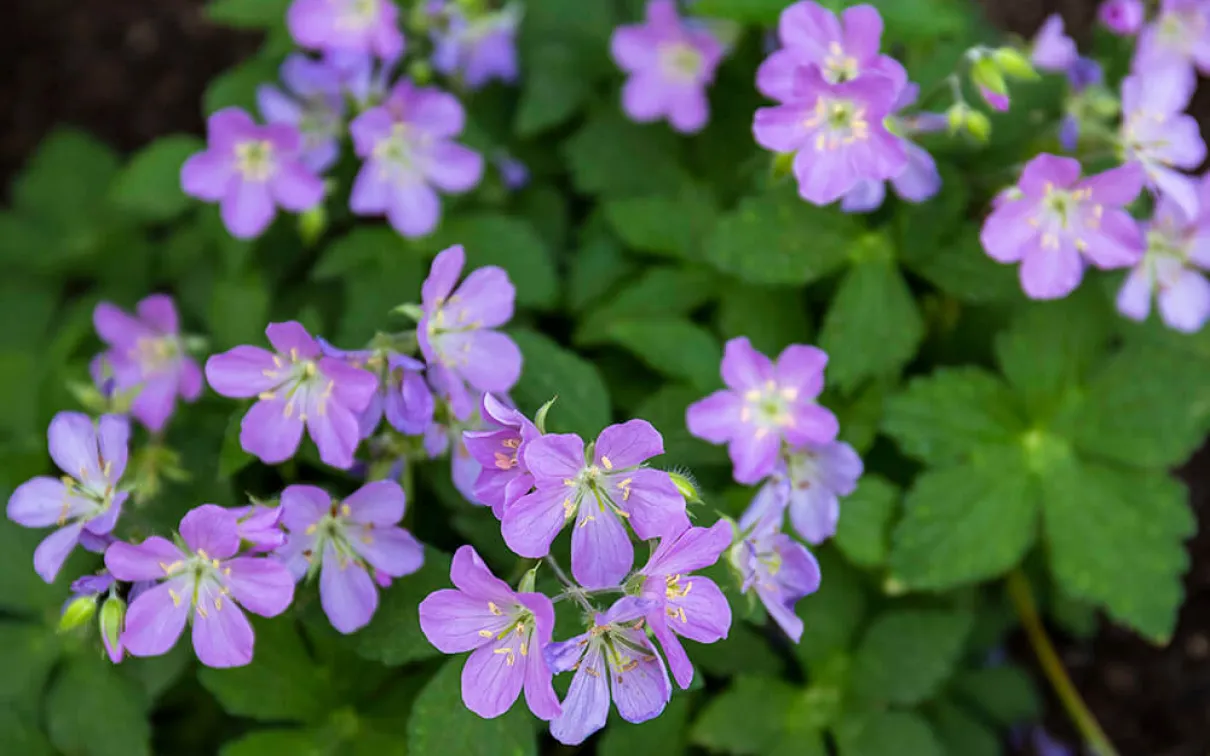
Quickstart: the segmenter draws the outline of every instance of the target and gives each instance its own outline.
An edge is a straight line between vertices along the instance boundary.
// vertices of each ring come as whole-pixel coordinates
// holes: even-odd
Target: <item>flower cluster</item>
[[[1186,332],[1199,331],[1210,316],[1210,284],[1201,273],[1210,259],[1204,248],[1202,228],[1207,210],[1204,183],[1185,172],[1199,167],[1207,153],[1195,119],[1186,113],[1196,82],[1195,71],[1210,72],[1210,59],[1203,54],[1210,36],[1210,12],[1205,3],[1177,0],[1160,2],[1157,15],[1148,21],[1143,3],[1109,0],[1101,5],[1100,18],[1115,33],[1138,36],[1130,73],[1120,83],[1120,102],[1102,84],[1102,71],[1096,62],[1080,57],[1055,16],[1045,24],[1035,40],[1033,62],[1040,68],[1065,71],[1072,91],[1059,134],[1063,147],[1077,152],[1085,138],[1115,149],[1122,165],[1083,179],[1079,161],[1047,154],[1038,155],[1025,166],[1016,185],[1000,194],[982,229],[981,240],[987,254],[1001,263],[1019,263],[1023,291],[1034,300],[1067,297],[1080,283],[1087,264],[1103,269],[1132,268],[1117,296],[1118,310],[1127,317],[1141,321],[1149,315],[1152,298],[1158,299],[1161,319],[1171,328]],[[1128,209],[1145,188],[1154,198],[1152,219],[1138,222]],[[1121,111],[1116,126],[1107,122]]]
[[[802,198],[821,206],[840,200],[846,211],[867,211],[877,207],[883,202],[887,180],[902,198],[916,203],[927,199],[940,189],[940,177],[931,156],[909,139],[910,135],[939,128],[945,121],[904,115],[904,111],[914,105],[919,91],[898,62],[879,52],[883,25],[878,11],[864,4],[846,9],[841,17],[811,0],[802,0],[783,10],[777,31],[781,45],[758,68],[756,84],[759,91],[780,104],[757,110],[752,128],[757,142],[766,149],[792,156],[792,168]]]

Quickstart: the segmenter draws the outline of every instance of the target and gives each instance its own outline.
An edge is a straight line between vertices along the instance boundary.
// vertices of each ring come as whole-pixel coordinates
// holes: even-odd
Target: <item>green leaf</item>
[[[1009,329],[999,334],[995,342],[996,355],[1000,368],[1034,420],[1047,421],[1066,398],[1067,393],[1076,389],[1103,348],[1115,317],[1088,286],[1089,292],[1079,292],[1058,302],[1032,303],[1022,310]]]
[[[13,205],[23,213],[41,222],[61,237],[70,231],[83,230],[104,220],[109,209],[104,200],[110,185],[119,167],[118,157],[109,147],[90,135],[68,128],[58,128],[42,140],[27,166],[14,181],[12,189]]]
[[[219,756],[329,756],[331,750],[316,743],[316,736],[309,731],[296,729],[262,729],[247,733],[235,740],[227,742],[219,752]]]
[[[0,705],[19,705],[40,699],[44,685],[52,667],[59,657],[61,649],[58,639],[44,625],[0,619],[0,664],[4,670],[4,675],[0,677]]]
[[[481,756],[537,756],[537,746],[531,716],[523,704],[515,704],[509,712],[494,719],[484,719],[468,710],[463,703],[461,693],[461,671],[464,664],[463,657],[450,658],[422,690],[414,703],[408,723],[407,739],[409,752],[420,754],[477,754]]]
[[[686,749],[689,702],[689,695],[674,695],[660,715],[656,718],[640,724],[631,724],[616,717],[611,719],[604,731],[597,749],[598,756],[637,756],[641,754],[659,754],[663,756],[680,756]]]
[[[558,397],[558,402],[550,416],[552,430],[579,433],[584,436],[593,436],[610,422],[611,408],[609,392],[600,373],[594,365],[539,333],[515,328],[510,333],[522,351],[525,366],[521,378],[511,393],[521,409],[530,414],[553,397]]]
[[[707,189],[695,184],[687,184],[677,193],[615,199],[604,203],[604,211],[616,234],[632,249],[659,255],[690,260],[700,259],[702,246],[713,224],[717,211],[714,200]]]
[[[807,305],[799,288],[734,284],[724,287],[717,316],[718,329],[725,339],[746,336],[757,350],[768,355],[777,355],[786,347],[795,343],[808,343],[812,337]]]
[[[255,344],[263,342],[263,333],[268,315],[270,291],[258,274],[251,272],[243,276],[219,280],[214,284],[209,307],[209,324],[213,339],[212,348],[216,351],[233,347],[242,344]]]
[[[579,312],[598,300],[612,288],[628,277],[633,270],[634,264],[624,256],[620,244],[608,234],[598,234],[593,236],[577,250],[571,260],[566,289],[568,304],[573,311]]]
[[[46,727],[51,741],[61,752],[91,756],[134,756],[151,753],[151,728],[144,709],[144,696],[136,683],[126,678],[106,660],[90,656],[73,659],[57,678],[46,697]]]
[[[617,321],[610,326],[608,336],[615,343],[629,350],[650,367],[670,378],[686,380],[704,393],[720,386],[719,367],[722,357],[722,349],[713,335],[703,328],[687,320],[675,318],[653,318]]]
[[[285,17],[292,0],[210,0],[205,9],[205,15],[215,23],[242,29],[267,29],[285,24]]]
[[[27,351],[3,350],[0,354],[0,390],[8,396],[23,396],[25,401],[6,402],[0,410],[0,434],[17,438],[27,438],[37,434],[38,404],[38,392],[36,380],[31,387],[30,376],[39,376],[41,372],[34,354]]]
[[[930,718],[936,735],[948,756],[1002,756],[1002,745],[998,734],[961,708],[947,703],[937,705]]]
[[[798,602],[795,612],[804,623],[803,635],[796,648],[797,655],[813,671],[839,653],[845,652],[853,647],[856,635],[866,616],[867,594],[860,574],[829,548],[818,552],[821,575],[826,574],[817,592]]]
[[[337,331],[339,344],[355,347],[366,343],[379,331],[387,331],[397,320],[392,321],[391,310],[405,301],[418,296],[426,272],[424,264],[416,254],[405,253],[391,256],[374,265],[364,265],[343,277],[345,282],[346,308],[340,319],[340,326]]]
[[[439,229],[433,239],[434,251],[456,244],[463,244],[466,254],[465,274],[477,268],[493,265],[503,268],[508,274],[517,291],[517,303],[523,306],[543,309],[553,307],[558,300],[558,280],[551,252],[546,243],[528,221],[515,217],[492,213],[452,215]]]
[[[727,19],[744,23],[771,27],[776,25],[781,11],[793,2],[791,0],[698,0],[693,9],[694,15],[709,18]]]
[[[1036,484],[1021,455],[1006,454],[999,457],[943,469],[926,471],[916,479],[905,500],[904,515],[895,530],[890,561],[893,576],[907,587],[928,590],[945,590],[999,576],[1019,564],[1036,537],[1039,501]]]
[[[240,440],[240,435],[243,416],[246,414],[246,409],[242,406],[230,415],[220,449],[218,475],[220,479],[229,479],[257,459],[243,449]]]
[[[903,705],[914,705],[930,698],[953,673],[971,624],[971,615],[962,612],[934,610],[891,610],[877,617],[866,633],[854,656],[851,682],[853,694],[860,700],[884,702]]]
[[[583,318],[572,339],[578,344],[588,345],[607,340],[610,329],[617,321],[638,319],[647,317],[688,314],[717,296],[720,283],[717,276],[708,271],[693,268],[656,267],[645,270],[641,276],[610,297],[600,306]]]
[[[886,257],[873,257],[857,261],[844,277],[824,319],[819,339],[821,348],[829,353],[828,382],[844,390],[853,388],[866,378],[897,374],[914,355],[924,335],[923,320],[905,280],[893,260]]]
[[[917,715],[907,712],[885,711],[852,713],[841,721],[834,731],[839,756],[886,756],[891,753],[897,756],[946,756],[928,723]]]
[[[780,674],[784,666],[781,660],[773,651],[764,637],[748,623],[734,619],[727,638],[711,644],[686,644],[689,655],[696,668],[716,677],[733,677],[737,675],[755,675],[774,676]]]
[[[805,202],[788,188],[745,198],[736,208],[719,219],[704,249],[706,260],[720,270],[750,284],[804,284],[822,277],[842,265],[859,233],[856,222],[833,209],[816,207]]]
[[[904,261],[911,271],[924,278],[944,292],[963,302],[974,304],[983,304],[1020,301],[1024,298],[1015,267],[998,263],[987,256],[979,239],[979,225],[967,224],[951,239],[946,240],[934,248],[913,245],[905,250]]]
[[[393,582],[391,587],[381,592],[380,605],[369,625],[356,635],[356,652],[363,657],[391,666],[395,666],[439,656],[440,652],[430,644],[419,628],[418,607],[421,600],[433,591],[449,587],[450,556],[430,547],[425,547],[425,563],[419,571]]]
[[[352,272],[378,268],[396,258],[417,258],[416,254],[402,238],[390,228],[358,226],[348,233],[334,240],[326,246],[319,260],[309,273],[313,280],[337,280]],[[394,295],[402,302],[409,296],[404,292],[398,292]]]
[[[691,738],[694,743],[710,750],[743,756],[762,756],[777,744],[787,724],[787,715],[797,696],[797,690],[779,679],[741,675],[734,680],[730,687],[710,700],[699,714],[692,727]]]
[[[22,756],[56,756],[57,752],[39,728],[35,715],[0,703],[0,753],[15,754]]]
[[[1024,723],[1036,721],[1042,714],[1041,697],[1034,682],[1027,672],[1020,667],[1011,665],[965,670],[954,679],[954,691],[968,704],[998,727],[1007,728]]]
[[[245,60],[211,79],[204,93],[203,100],[203,112],[212,113],[227,107],[239,107],[249,111],[256,110],[256,92],[258,87],[267,82],[275,82],[278,75],[278,62],[263,53]],[[231,0],[236,3],[243,0]]]
[[[1092,377],[1072,422],[1072,438],[1081,450],[1132,466],[1172,468],[1184,461],[1203,443],[1206,427],[1205,376],[1181,353],[1145,344],[1134,344],[1123,349]]]
[[[563,154],[570,168],[572,180],[577,190],[583,193],[608,197],[636,196],[674,192],[686,183],[687,177],[679,161],[680,145],[670,131],[658,125],[641,125],[630,122],[614,107],[595,112],[580,129],[562,145]]]
[[[934,465],[950,464],[968,458],[975,448],[1013,445],[1025,429],[1016,409],[1014,397],[998,377],[975,367],[939,368],[930,375],[913,379],[904,390],[886,401],[883,428],[906,454]]]
[[[840,502],[841,513],[835,538],[837,547],[854,564],[868,569],[883,565],[888,553],[889,525],[895,513],[901,496],[900,492],[893,484],[874,474],[866,474],[861,478],[855,491]]]
[[[566,121],[587,103],[592,90],[592,82],[584,73],[582,52],[574,45],[555,38],[523,51],[526,74],[522,81],[520,99],[514,123],[514,132],[521,137],[530,137]]]
[[[634,410],[634,415],[645,419],[652,423],[663,437],[665,453],[661,459],[661,466],[668,468],[685,467],[691,469],[710,465],[727,466],[730,462],[724,447],[709,444],[689,434],[685,419],[688,406],[703,397],[702,391],[692,387],[668,383],[654,392]]]
[[[191,135],[170,135],[156,140],[132,156],[115,178],[110,190],[110,195],[117,206],[131,213],[141,221],[158,222],[171,220],[190,206],[192,200],[181,191],[180,177],[181,169],[187,158],[205,148],[205,143]]]
[[[1094,464],[1082,464],[1071,458],[1048,469],[1042,480],[1044,496],[1043,518],[1053,573],[1058,584],[1072,596],[1098,603],[1114,618],[1162,645],[1170,639],[1183,595],[1181,577],[1189,565],[1182,542],[1196,531],[1185,488],[1176,480],[1160,473],[1134,473]]]
[[[229,714],[267,721],[313,722],[339,701],[333,688],[331,670],[317,663],[310,654],[297,624],[289,619],[279,618],[254,622],[256,641],[253,661],[247,666],[228,669],[202,668],[197,672],[200,683],[214,695]]]

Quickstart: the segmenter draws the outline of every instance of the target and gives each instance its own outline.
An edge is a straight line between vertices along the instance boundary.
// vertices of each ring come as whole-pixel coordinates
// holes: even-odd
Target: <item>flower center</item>
[[[351,0],[345,4],[344,12],[339,14],[336,21],[336,26],[338,30],[353,31],[367,30],[375,24],[380,14],[380,0]]]
[[[392,164],[400,168],[408,169],[413,165],[414,155],[413,137],[408,126],[403,123],[394,123],[390,136],[379,141],[373,151],[374,157],[384,162]]]
[[[139,364],[145,374],[152,374],[160,372],[174,365],[180,356],[181,350],[179,339],[174,336],[159,336],[157,337],[140,337],[129,352],[129,356]]]
[[[703,68],[704,59],[701,53],[694,47],[684,42],[673,42],[661,45],[658,50],[659,64],[662,71],[667,79],[682,82],[692,82],[697,80]]]
[[[869,138],[869,122],[866,115],[866,109],[848,100],[819,97],[810,115],[804,122],[805,127],[816,132],[814,147],[816,151],[829,151]]]
[[[798,390],[792,387],[779,388],[775,381],[769,380],[760,388],[749,389],[744,395],[744,404],[741,410],[741,421],[758,425],[757,436],[763,436],[772,430],[794,425],[793,417],[790,411],[790,404],[798,398]]]
[[[235,145],[236,163],[237,169],[247,181],[262,182],[268,181],[276,171],[273,144],[266,140],[246,140]]]
[[[839,42],[833,41],[829,46],[827,55],[824,60],[823,71],[825,80],[833,84],[846,82],[857,77],[858,73],[858,62],[856,58],[846,54]]]

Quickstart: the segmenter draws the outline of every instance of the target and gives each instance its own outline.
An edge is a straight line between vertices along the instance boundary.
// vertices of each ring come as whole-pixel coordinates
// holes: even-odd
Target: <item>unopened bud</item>
[[[532,593],[535,589],[537,572],[540,566],[540,563],[525,572],[518,586],[518,592],[523,593]]]
[[[987,115],[981,112],[972,110],[968,115],[966,120],[965,127],[968,133],[979,142],[986,143],[990,137],[991,131],[991,122]]]
[[[982,92],[986,91],[996,95],[1007,96],[1008,88],[1000,69],[995,60],[991,56],[983,55],[972,62],[970,74],[972,82]]]
[[[126,603],[120,598],[115,595],[110,595],[103,604],[100,615],[100,631],[103,643],[112,662],[117,663],[121,662],[124,652],[121,642],[121,636],[124,626],[124,620],[126,612]]]
[[[75,597],[67,603],[63,610],[58,627],[58,632],[68,632],[77,628],[90,621],[96,613],[96,597],[91,595]]]
[[[417,322],[423,319],[425,313],[421,306],[411,303],[406,303],[395,307],[391,312],[395,314],[401,314]]]
[[[557,394],[542,405],[536,413],[534,423],[541,434],[547,434],[546,426],[546,422],[549,411],[558,399]]]
[[[685,498],[686,502],[692,504],[701,503],[696,487],[689,477],[683,474],[675,472],[668,472],[669,476],[681,495]]]
[[[326,229],[328,220],[325,206],[322,202],[300,214],[298,224],[299,232],[304,245],[309,247],[314,245],[320,238]]]
[[[431,82],[433,75],[433,70],[430,64],[424,60],[414,60],[408,67],[408,73],[412,80],[418,85],[423,86]]]
[[[1034,80],[1039,77],[1030,60],[1019,51],[1011,47],[1002,47],[992,52],[992,58],[1003,74],[1015,79]]]

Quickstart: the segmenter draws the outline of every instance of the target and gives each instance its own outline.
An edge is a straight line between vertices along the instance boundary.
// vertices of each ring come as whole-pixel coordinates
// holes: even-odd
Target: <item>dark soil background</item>
[[[199,104],[208,79],[255,49],[256,38],[211,26],[201,15],[202,0],[9,0],[0,35],[0,192],[6,192],[10,179],[42,137],[56,124],[67,123],[90,131],[122,150],[132,150],[162,134],[184,131],[202,134],[204,118]],[[1210,446],[1206,446],[1180,472],[1188,484],[1200,524],[1200,535],[1191,543],[1192,566],[1186,578],[1187,596],[1175,638],[1167,648],[1156,648],[1125,631],[1106,627],[1091,643],[1058,637],[1061,653],[1073,678],[1122,756],[1206,756],[1210,750]],[[1030,36],[1049,13],[1059,11],[1079,39],[1092,25],[1098,0],[981,0],[989,16],[998,26]],[[1210,119],[1210,101],[1204,87],[1193,108],[1204,124]],[[1047,721],[1055,732],[1070,735],[1070,727],[1056,706]]]

